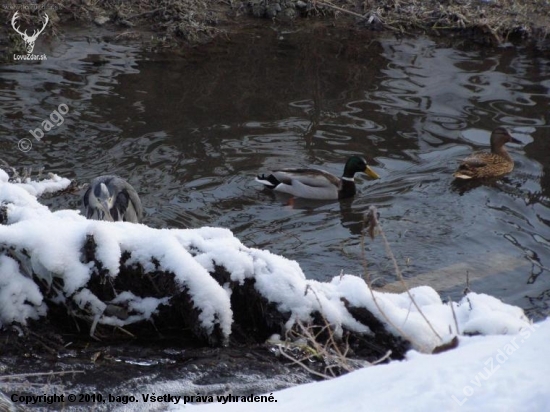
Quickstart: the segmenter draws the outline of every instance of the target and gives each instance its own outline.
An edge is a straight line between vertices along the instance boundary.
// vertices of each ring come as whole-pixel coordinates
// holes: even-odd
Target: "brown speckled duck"
[[[454,175],[456,179],[477,179],[495,177],[501,176],[512,171],[514,166],[514,162],[507,151],[504,145],[509,142],[522,144],[520,141],[512,137],[506,129],[499,127],[492,132],[490,140],[491,148],[491,152],[482,151],[473,153],[462,161]]]

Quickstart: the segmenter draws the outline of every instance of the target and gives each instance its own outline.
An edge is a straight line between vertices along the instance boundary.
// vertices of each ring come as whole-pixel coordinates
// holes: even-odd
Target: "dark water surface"
[[[185,56],[142,54],[137,46],[114,45],[80,36],[41,45],[49,59],[38,64],[20,62],[0,67],[0,94],[2,157],[14,166],[46,166],[46,170],[83,182],[103,173],[116,173],[128,179],[141,195],[146,211],[145,223],[157,227],[193,228],[207,225],[228,227],[247,245],[266,249],[298,261],[308,277],[326,281],[341,272],[362,274],[361,221],[370,204],[377,206],[387,239],[406,277],[427,276],[428,283],[447,295],[458,299],[465,285],[467,269],[473,274],[481,263],[491,268],[470,286],[474,291],[489,293],[526,309],[536,319],[549,313],[550,265],[550,58],[548,52],[522,46],[478,49],[426,38],[407,39],[379,38],[328,30],[284,32],[268,28],[232,37],[229,42],[201,48]],[[354,199],[340,202],[299,201],[290,207],[287,197],[270,194],[253,181],[255,174],[277,167],[315,166],[340,174],[347,156],[362,153],[383,178],[375,182],[358,177],[359,192]],[[455,187],[451,176],[459,159],[476,149],[487,148],[490,130],[505,125],[524,145],[509,145],[517,167],[506,179],[475,187]],[[369,271],[381,284],[395,281],[394,269],[380,238],[365,241]],[[39,143],[27,131],[38,127],[62,102],[70,108],[62,125],[46,133]],[[54,208],[79,208],[79,196],[65,195],[45,201]],[[26,154],[16,148],[19,139],[30,138],[34,146]],[[454,273],[443,269],[463,265]]]

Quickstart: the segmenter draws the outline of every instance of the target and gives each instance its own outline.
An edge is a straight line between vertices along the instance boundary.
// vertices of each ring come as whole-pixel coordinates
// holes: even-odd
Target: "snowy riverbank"
[[[203,405],[204,400],[215,401],[221,393],[201,393],[201,399],[191,399],[200,393],[174,393],[184,402],[197,404],[191,408],[205,411],[257,409],[324,412],[334,409],[349,411],[402,410],[434,411],[439,410],[543,410],[550,401],[550,383],[546,377],[550,371],[547,346],[550,336],[550,320],[533,325],[520,308],[508,305],[489,295],[470,292],[458,302],[444,302],[432,287],[422,286],[400,294],[372,291],[359,275],[340,275],[325,283],[307,279],[298,263],[266,251],[245,246],[227,228],[157,229],[138,224],[86,220],[77,210],[51,211],[37,200],[40,195],[66,189],[71,181],[54,175],[42,181],[11,182],[5,172],[0,171],[0,327],[33,325],[31,321],[45,318],[53,331],[69,315],[81,320],[93,333],[96,327],[111,332],[141,324],[144,329],[153,321],[159,329],[169,316],[172,332],[182,336],[191,332],[197,338],[218,334],[223,339],[210,342],[216,344],[238,342],[234,330],[261,343],[274,333],[283,333],[303,324],[313,328],[321,318],[328,323],[336,340],[344,336],[356,354],[373,346],[382,347],[382,353],[371,352],[358,358],[380,357],[387,351],[392,351],[389,364],[364,368],[329,381],[299,386],[272,394],[255,393],[245,398],[245,404],[232,397],[230,384],[217,404]],[[430,352],[458,337],[459,347],[439,354]]]
[[[547,411],[550,404],[550,350],[548,346],[550,339],[550,319],[531,326],[518,335],[510,336],[488,336],[460,337],[459,348],[436,355],[426,355],[410,350],[405,360],[362,369],[332,380],[303,385],[273,393],[274,402],[254,403],[231,402],[202,405],[173,406],[171,410],[179,411],[208,412],[256,411],[315,412],[351,411],[359,412],[382,411],[462,411],[508,412],[523,411]]]

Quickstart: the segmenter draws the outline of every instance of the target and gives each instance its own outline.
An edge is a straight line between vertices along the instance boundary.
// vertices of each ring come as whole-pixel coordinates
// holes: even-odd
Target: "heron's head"
[[[105,216],[105,219],[109,221],[114,221],[110,211],[114,204],[114,195],[109,190],[107,186],[102,182],[95,190],[95,195],[98,201]]]

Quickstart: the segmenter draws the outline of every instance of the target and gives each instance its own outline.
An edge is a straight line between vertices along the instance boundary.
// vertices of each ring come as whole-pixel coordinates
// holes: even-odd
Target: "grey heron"
[[[84,195],[83,200],[86,216],[89,219],[93,219],[111,221],[125,221],[135,223],[140,223],[143,216],[143,209],[138,195],[134,188],[122,178],[112,175],[108,175],[98,177],[92,180],[88,189]]]

